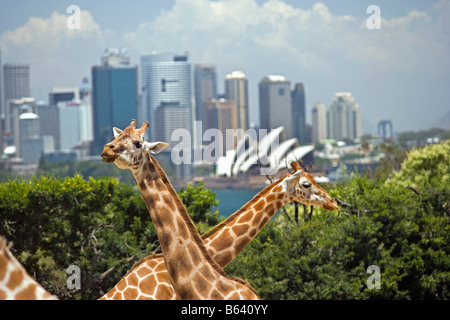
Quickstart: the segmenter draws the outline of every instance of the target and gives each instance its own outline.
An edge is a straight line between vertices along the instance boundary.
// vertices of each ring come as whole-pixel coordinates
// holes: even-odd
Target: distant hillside
[[[450,110],[444,114],[437,119],[431,126],[432,127],[436,127],[443,128],[447,130],[450,130]]]

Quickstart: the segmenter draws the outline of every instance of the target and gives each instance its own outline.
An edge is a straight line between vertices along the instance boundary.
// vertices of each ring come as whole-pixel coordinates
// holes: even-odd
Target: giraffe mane
[[[159,166],[158,162],[154,158],[154,157],[147,153],[150,161],[153,165],[157,171],[171,196],[174,200],[175,204],[180,215],[183,220],[188,228],[190,233],[193,235],[194,240],[209,264],[222,276],[226,276],[225,271],[212,259],[207,251],[201,238],[185,207],[173,187],[163,169]]]

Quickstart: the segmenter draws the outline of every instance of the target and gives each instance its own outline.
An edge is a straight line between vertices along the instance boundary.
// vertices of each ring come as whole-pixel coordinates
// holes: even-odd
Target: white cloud
[[[125,46],[131,49],[134,63],[139,63],[139,56],[153,51],[189,51],[192,63],[208,62],[217,64],[219,75],[218,82],[222,85],[224,74],[234,70],[242,70],[249,76],[252,113],[254,117],[257,106],[257,84],[262,77],[268,74],[280,74],[295,82],[305,82],[308,108],[319,99],[328,104],[336,91],[352,91],[356,99],[360,103],[363,115],[371,119],[390,117],[396,122],[403,121],[401,115],[422,107],[414,99],[419,90],[431,87],[442,102],[449,96],[443,90],[436,92],[449,78],[447,73],[450,68],[450,43],[446,19],[450,14],[450,2],[441,0],[425,11],[413,10],[406,15],[383,20],[383,11],[380,31],[366,29],[366,13],[362,12],[360,17],[334,14],[323,2],[317,2],[310,8],[297,8],[280,0],[269,0],[260,6],[256,0],[177,0],[171,9],[164,11],[154,20],[140,22],[134,31],[123,34],[118,30],[103,30],[88,11],[82,11],[82,30],[69,30],[66,26],[67,15],[54,13],[47,19],[32,17],[21,27],[0,35],[0,44],[4,53],[4,62],[29,62],[31,66],[33,92],[45,95],[51,86],[79,84],[78,74],[90,76],[90,67],[99,63],[100,55],[105,47]],[[391,92],[389,97],[383,97],[383,92]],[[399,107],[406,105],[406,110]]]

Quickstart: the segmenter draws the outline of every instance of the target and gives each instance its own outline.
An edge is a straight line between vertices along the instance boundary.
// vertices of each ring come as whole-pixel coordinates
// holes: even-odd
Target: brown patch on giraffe
[[[217,289],[221,292],[227,292],[233,289],[234,288],[223,281],[219,281],[217,284]]]
[[[167,250],[172,242],[172,236],[170,235],[166,232],[165,232],[161,234],[160,239],[160,243],[163,250]]]
[[[122,292],[117,292],[113,295],[112,299],[115,300],[125,300]]]
[[[269,219],[268,217],[264,217],[261,222],[259,226],[259,229],[262,229],[266,224],[269,220]]]
[[[252,229],[249,233],[249,236],[253,238],[257,233],[257,230],[256,229]]]
[[[15,300],[36,300],[36,293],[35,295],[36,289],[36,285],[34,284],[30,284],[28,287],[21,291],[15,296]]]
[[[266,200],[262,199],[252,207],[258,212],[261,211],[265,206],[265,201]]]
[[[229,250],[225,252],[221,252],[215,256],[214,260],[223,268],[229,263],[233,260],[234,257]]]
[[[137,287],[139,283],[139,278],[136,276],[137,275],[133,273],[131,274],[127,277],[127,282],[129,286],[132,286]]]
[[[281,208],[282,206],[282,202],[281,201],[277,201],[276,203],[276,207]]]
[[[139,188],[141,192],[145,190],[146,190],[146,184],[144,180],[139,183]]]
[[[211,300],[223,300],[224,298],[224,297],[218,290],[214,289],[211,293],[210,296]]]
[[[248,244],[249,240],[247,237],[244,237],[239,239],[236,244],[235,249],[236,254],[242,251],[244,247]]]
[[[256,226],[259,225],[260,222],[262,217],[260,214],[259,214],[255,216],[252,222],[252,226]]]
[[[161,264],[158,264],[156,268],[154,270],[155,272],[159,272],[167,270],[166,269],[166,267],[164,263],[159,263]]]
[[[233,226],[232,231],[238,236],[242,235],[248,232],[249,226],[248,224],[241,224],[243,225],[239,225]]]
[[[198,265],[202,262],[201,258],[201,254],[200,250],[191,243],[188,247],[188,252],[190,252],[190,255],[194,264],[194,265]]]
[[[141,280],[139,284],[139,288],[141,292],[150,292],[154,291],[154,290],[158,284],[157,280],[154,275],[151,275]]]
[[[125,301],[126,300],[136,300],[139,295],[139,291],[135,288],[128,288],[124,294]]]
[[[270,194],[266,197],[266,201],[269,203],[275,200],[276,199],[276,195],[274,194]]]
[[[124,277],[123,280],[122,278],[116,286],[117,290],[119,291],[123,291],[127,286],[126,280]]]
[[[145,276],[147,274],[148,274],[149,271],[145,268],[140,268],[136,270],[136,273],[139,278],[141,278]]]
[[[171,211],[176,211],[176,207],[172,199],[169,194],[164,194],[162,197],[163,202],[168,206]]]
[[[0,300],[6,300],[7,294],[5,292],[0,289]]]
[[[174,294],[173,287],[171,286],[169,286],[163,283],[161,283],[160,285],[159,283],[157,290],[155,294],[158,297],[164,297],[167,299],[171,298]],[[167,283],[170,283],[170,279],[169,280],[168,278]]]
[[[201,276],[198,276],[194,277],[193,284],[196,289],[197,287],[197,291],[203,296],[205,296],[205,290],[206,292],[209,288],[209,286],[206,280],[200,275]],[[208,297],[203,297],[206,298]]]
[[[159,191],[163,191],[167,189],[166,188],[162,181],[159,179],[153,180],[154,182],[154,188]],[[151,179],[153,179],[152,176]]]
[[[178,232],[179,236],[184,239],[188,239],[190,235],[189,234],[188,229],[185,224],[183,220],[179,217],[177,216],[176,220],[178,227]]]
[[[277,196],[278,201],[279,200],[283,200],[285,196],[285,194],[281,193],[280,192]]]
[[[12,290],[18,286],[23,280],[23,276],[22,272],[18,270],[15,270],[10,273],[10,278],[7,284],[7,287]]]
[[[252,217],[252,215],[245,215],[241,216],[238,220],[237,223],[246,223],[250,221]]]
[[[176,279],[188,277],[192,269],[192,266],[189,261],[186,257],[186,253],[182,252],[178,253],[175,253],[170,259],[171,263],[167,263],[169,274],[172,279]],[[173,266],[173,268],[169,268],[169,265]]]
[[[215,280],[215,276],[214,275],[209,267],[210,266],[204,265],[204,267],[203,265],[199,271],[202,275],[206,279],[211,282],[213,282]]]
[[[2,281],[6,274],[6,272],[8,261],[3,255],[0,255],[0,281],[1,279]]]
[[[230,247],[233,243],[233,238],[230,234],[230,233],[229,229],[225,229],[222,233],[223,239],[225,240],[220,239],[220,241],[214,241],[209,245],[216,249],[216,251],[220,251],[225,250],[225,249]]]

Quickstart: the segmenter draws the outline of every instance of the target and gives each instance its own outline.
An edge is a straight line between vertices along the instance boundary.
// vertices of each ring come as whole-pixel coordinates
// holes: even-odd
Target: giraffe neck
[[[293,196],[290,196],[283,192],[281,184],[285,177],[273,183],[262,190],[243,207],[218,225],[203,235],[202,238],[212,258],[223,268],[235,258],[256,236],[259,232],[273,216],[276,212],[289,202],[293,201]]]
[[[28,274],[18,260],[17,261],[6,246],[6,240],[0,237],[0,300],[32,300],[57,299],[48,292]]]
[[[210,257],[194,225],[181,201],[162,170],[152,156],[146,155],[144,164],[138,169],[132,171],[138,184],[156,229],[167,268],[175,291],[180,299],[207,299],[207,292],[216,278],[225,275],[223,271]]]

